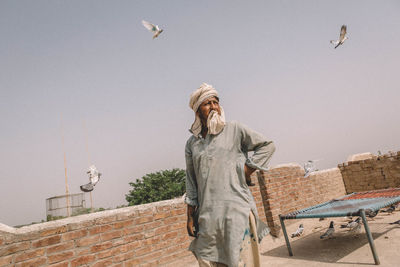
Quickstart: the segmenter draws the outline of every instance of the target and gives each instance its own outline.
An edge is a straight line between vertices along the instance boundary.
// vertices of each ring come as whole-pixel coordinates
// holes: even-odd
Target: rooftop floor
[[[321,222],[319,219],[307,219],[285,220],[287,231],[289,235],[295,231],[300,223],[303,223],[305,229],[302,237],[292,238],[289,237],[294,256],[289,256],[283,234],[278,239],[271,236],[264,238],[261,244],[261,256],[262,266],[269,267],[305,266],[309,267],[324,266],[338,266],[342,267],[353,266],[370,266],[375,265],[371,250],[363,226],[361,232],[355,235],[349,234],[347,229],[340,229],[340,224],[345,224],[348,220],[342,216],[338,218],[327,218]],[[373,219],[368,218],[368,223],[371,230],[378,255],[382,267],[389,266],[400,266],[398,261],[400,254],[400,225],[391,225],[388,223],[400,220],[400,211],[396,211],[391,214],[380,213]],[[325,240],[319,238],[327,229],[331,220],[335,221],[335,233],[333,238]],[[185,263],[184,266],[198,266],[193,256],[193,261]]]

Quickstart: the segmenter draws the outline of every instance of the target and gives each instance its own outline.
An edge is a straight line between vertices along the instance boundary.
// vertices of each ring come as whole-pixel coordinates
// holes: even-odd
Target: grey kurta
[[[227,264],[229,266],[237,266],[238,262],[240,247],[244,235],[245,229],[249,227],[249,216],[251,211],[255,214],[256,218],[259,241],[269,232],[268,227],[258,219],[255,202],[245,180],[244,165],[265,171],[271,156],[275,150],[273,143],[267,140],[260,134],[236,122],[228,122],[221,133],[214,135],[208,134],[206,138],[191,136],[187,142],[185,150],[186,162],[186,203],[193,206],[198,206],[196,216],[199,226],[198,237],[193,240],[189,248],[196,256],[206,260]],[[254,151],[252,156],[248,158],[248,151]]]

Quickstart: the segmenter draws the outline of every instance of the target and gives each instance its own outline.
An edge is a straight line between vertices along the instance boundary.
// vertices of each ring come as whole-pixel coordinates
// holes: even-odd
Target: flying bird
[[[398,220],[396,221],[388,224],[396,224],[400,225],[400,220]]]
[[[327,230],[324,234],[320,236],[320,239],[324,239],[332,237],[332,236],[335,231],[334,226],[334,222],[332,221],[331,220],[329,228]]]
[[[142,22],[143,26],[153,33],[154,35],[153,34],[153,39],[154,39],[160,35],[163,31],[163,29],[160,29],[158,25],[155,25],[148,22],[144,20],[142,20]]]
[[[343,44],[346,39],[347,41],[348,37],[346,35],[347,31],[347,27],[346,25],[342,25],[340,33],[340,35],[339,39],[335,41],[336,40],[331,40],[330,42],[335,45],[335,49],[339,46]]]
[[[298,228],[295,233],[292,233],[291,238],[297,237],[303,234],[304,230],[304,228],[303,224],[300,224]]]
[[[80,186],[80,189],[84,192],[89,192],[93,190],[95,185],[97,184],[100,179],[101,173],[99,173],[94,165],[91,165],[88,170],[87,173],[89,177],[89,183],[84,185]]]

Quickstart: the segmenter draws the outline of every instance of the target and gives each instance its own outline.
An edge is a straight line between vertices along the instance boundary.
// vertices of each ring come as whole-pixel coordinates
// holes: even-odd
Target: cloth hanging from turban
[[[214,97],[218,98],[218,93],[213,87],[213,86],[206,83],[202,83],[200,87],[195,91],[191,94],[190,99],[189,106],[195,113],[195,120],[190,129],[190,131],[194,136],[198,137],[201,132],[202,128],[201,120],[197,113],[197,111],[201,104],[202,103],[209,98]],[[221,116],[217,116],[220,114],[215,114],[215,112],[210,112],[209,117],[207,121],[209,132],[211,134],[217,134],[222,131],[223,127],[225,124],[225,115],[222,106],[220,106],[221,112]]]

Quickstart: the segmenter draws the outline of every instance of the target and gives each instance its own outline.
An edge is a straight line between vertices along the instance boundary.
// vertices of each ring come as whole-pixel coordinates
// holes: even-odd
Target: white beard
[[[218,114],[218,112],[214,110],[210,112],[207,120],[208,134],[212,134],[215,135],[220,133],[223,129],[225,125],[225,115],[223,110],[221,106],[221,115]]]

